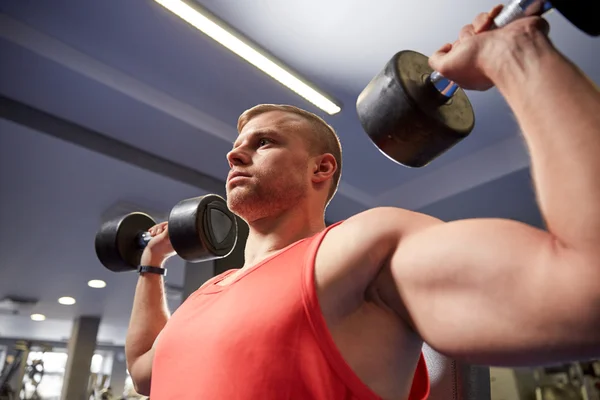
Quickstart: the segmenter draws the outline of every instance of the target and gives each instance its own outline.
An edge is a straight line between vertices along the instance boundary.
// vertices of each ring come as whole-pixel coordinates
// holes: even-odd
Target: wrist
[[[139,266],[138,269],[138,273],[142,276],[147,276],[145,275],[154,276],[165,277],[168,271],[164,268],[148,266]]]
[[[140,265],[160,268],[164,268],[164,265],[166,260],[164,257],[150,256],[144,256],[143,254],[140,261]]]

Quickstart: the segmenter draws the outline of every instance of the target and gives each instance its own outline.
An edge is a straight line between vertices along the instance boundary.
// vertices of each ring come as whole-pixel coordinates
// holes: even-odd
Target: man
[[[532,169],[540,207],[548,226],[547,232],[514,221],[481,219],[444,223],[432,217],[396,208],[373,208],[326,229],[323,213],[340,177],[341,157],[334,133],[318,118],[293,108],[260,106],[240,116],[240,133],[228,158],[231,168],[227,185],[228,206],[248,223],[250,231],[245,250],[245,267],[230,271],[207,282],[169,318],[161,275],[143,274],[138,281],[126,347],[129,370],[139,392],[150,393],[153,400],[191,398],[214,399],[425,399],[430,386],[421,353],[423,341],[445,355],[466,362],[490,365],[526,366],[600,356],[600,124],[600,92],[568,61],[560,55],[547,38],[548,27],[543,19],[532,16],[501,29],[483,33],[500,10],[499,6],[462,29],[457,43],[445,45],[431,57],[431,66],[466,89],[485,90],[495,85],[507,100],[519,122],[531,154]],[[161,267],[173,251],[168,240],[168,228],[165,222],[150,229],[154,237],[142,256],[142,265]]]

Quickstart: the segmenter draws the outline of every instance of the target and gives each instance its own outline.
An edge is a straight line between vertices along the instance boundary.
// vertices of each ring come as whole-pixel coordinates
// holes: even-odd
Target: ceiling
[[[374,206],[389,205],[424,211],[448,220],[484,216],[512,218],[542,226],[528,171],[528,158],[511,111],[496,91],[469,94],[477,115],[477,126],[469,138],[424,169],[407,169],[391,162],[374,148],[359,126],[354,106],[357,95],[395,52],[405,48],[428,54],[457,35],[458,29],[479,12],[497,4],[487,0],[469,4],[466,0],[415,2],[380,0],[375,7],[363,1],[311,0],[295,3],[268,0],[203,0],[198,2],[343,103],[342,113],[329,117],[151,1],[0,0],[0,95],[23,110],[20,117],[0,119],[0,176],[1,180],[0,235],[0,299],[13,294],[39,300],[35,307],[19,316],[0,313],[0,336],[60,340],[69,336],[72,319],[78,315],[101,315],[100,341],[123,344],[136,280],[135,274],[111,274],[97,262],[91,243],[106,210],[125,205],[159,215],[182,199],[209,193],[222,193],[228,167],[224,157],[236,135],[235,124],[239,113],[258,103],[294,104],[324,116],[338,131],[345,152],[341,189],[327,211],[327,221],[334,222]],[[596,82],[600,82],[600,43],[578,31],[556,13],[549,15],[554,43]],[[173,258],[168,279],[173,286],[183,284],[182,261]],[[90,279],[104,279],[108,285],[105,289],[90,289],[85,283]],[[60,306],[55,299],[68,295],[78,299],[76,306]],[[40,324],[29,320],[29,312],[42,312],[48,319]],[[176,295],[169,302],[173,310],[180,303]]]

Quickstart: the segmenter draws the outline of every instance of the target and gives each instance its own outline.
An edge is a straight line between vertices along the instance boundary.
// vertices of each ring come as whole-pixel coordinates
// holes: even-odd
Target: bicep
[[[591,333],[584,330],[595,328],[586,325],[586,321],[598,321],[586,314],[594,312],[594,308],[581,293],[588,293],[599,273],[581,262],[576,253],[561,247],[550,234],[515,221],[478,219],[443,223],[427,223],[422,229],[401,236],[388,264],[397,304],[401,303],[414,328],[426,342],[442,353],[467,362],[502,365],[524,365],[537,364],[560,357],[561,352],[567,358],[574,356],[574,346],[581,345],[581,351],[589,350],[594,344]]]

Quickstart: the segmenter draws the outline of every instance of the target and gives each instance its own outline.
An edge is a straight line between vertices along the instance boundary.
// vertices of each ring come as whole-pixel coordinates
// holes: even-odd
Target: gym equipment
[[[379,150],[392,160],[407,167],[423,167],[447,151],[470,134],[475,124],[475,119],[472,106],[463,90],[454,83],[429,67],[427,57],[414,51],[401,51],[394,55],[379,74],[373,78],[358,97],[356,107],[361,126]],[[552,9],[556,9],[574,25],[591,36],[600,36],[600,22],[591,8],[598,7],[582,0],[555,0],[551,2],[542,0],[512,0],[494,20],[495,27],[502,27],[516,20],[524,17],[543,14]]]
[[[566,385],[546,386],[542,387],[536,390],[536,400],[583,400],[583,399],[577,389],[577,388],[571,385],[565,384]]]
[[[594,387],[595,383],[594,373],[591,362],[587,361],[585,362],[576,362],[565,364],[560,364],[533,369],[533,376],[536,384],[535,389],[535,400],[600,400],[600,392]]]
[[[27,399],[39,399],[37,388],[41,381],[44,375],[44,368],[42,358],[34,360],[30,363],[27,362],[31,351],[41,351],[43,356],[44,353],[52,350],[52,347],[46,344],[30,342],[30,341],[20,340],[16,342],[14,347],[16,351],[13,360],[5,365],[0,365],[0,400]],[[26,383],[33,386],[33,391],[28,397],[27,393],[30,389],[26,390]],[[14,388],[9,385],[11,381],[15,384]]]
[[[44,375],[44,365],[42,359],[36,359],[38,360],[33,360],[31,364],[27,364],[26,369],[26,378],[27,378],[24,382],[23,387],[21,391],[21,398],[25,400],[41,400],[41,397],[38,392],[38,388]]]
[[[20,395],[23,384],[23,379],[26,373],[27,359],[31,350],[32,343],[29,341],[18,341],[15,345],[16,353],[12,362],[2,369],[0,376],[0,399],[9,399],[18,398],[18,393]],[[16,375],[15,381],[17,386],[14,388],[10,387],[9,383],[13,378]]]
[[[180,202],[172,209],[168,218],[168,228],[169,238],[174,249],[179,256],[188,262],[198,262],[227,257],[233,250],[237,241],[237,222],[235,216],[228,208],[226,202],[222,197],[213,194],[184,200]],[[152,238],[148,230],[157,223],[149,215],[139,212],[134,212],[113,220],[108,221],[101,226],[95,237],[95,248],[97,257],[104,266],[111,271],[118,272],[136,270],[139,265],[144,248]]]

